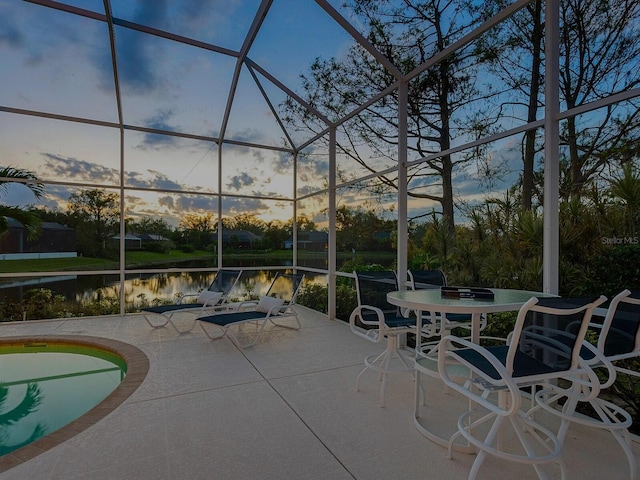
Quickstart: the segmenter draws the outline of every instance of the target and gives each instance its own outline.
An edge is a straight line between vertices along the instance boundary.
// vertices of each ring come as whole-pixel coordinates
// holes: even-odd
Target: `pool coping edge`
[[[93,336],[77,335],[41,335],[31,336],[0,337],[0,345],[15,344],[30,342],[53,344],[75,344],[85,346],[95,347],[112,352],[122,357],[127,365],[127,373],[122,381],[104,400],[84,414],[66,425],[26,446],[20,448],[0,457],[0,473],[4,472],[32,459],[41,454],[57,446],[92,426],[112,412],[134,393],[147,376],[149,369],[149,359],[143,351],[133,345],[117,340]]]

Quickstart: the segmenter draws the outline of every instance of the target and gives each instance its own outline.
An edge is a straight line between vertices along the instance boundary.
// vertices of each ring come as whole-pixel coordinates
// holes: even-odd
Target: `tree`
[[[263,236],[263,247],[269,249],[282,249],[286,240],[291,237],[291,222],[283,222],[279,220],[273,220],[266,223],[266,227]]]
[[[223,228],[227,228],[237,230],[244,230],[249,231],[258,235],[262,235],[267,228],[266,222],[259,218],[255,214],[249,213],[243,213],[233,216]]]
[[[116,247],[116,243],[112,237],[117,234],[118,230],[120,214],[120,208],[117,194],[106,192],[100,189],[92,189],[73,194],[69,197],[67,208],[73,225],[76,229],[78,242],[78,249],[83,255],[103,257],[112,255]]]
[[[611,196],[621,201],[624,206],[625,231],[632,236],[636,234],[636,228],[640,221],[640,174],[635,166],[631,162],[624,165],[621,175],[610,180],[610,192]]]
[[[203,249],[213,243],[212,236],[214,232],[213,219],[213,214],[209,213],[200,214],[188,213],[181,219],[179,227],[182,231],[182,242],[192,246],[197,249]]]
[[[392,233],[397,227],[395,220],[384,219],[371,210],[366,210],[362,207],[356,208],[341,206],[336,211],[336,226],[337,230],[336,241],[338,248],[342,250],[371,251],[385,250],[391,248],[392,244]]]
[[[161,218],[144,217],[136,222],[131,221],[127,222],[127,232],[142,233],[158,235],[171,240],[174,230],[165,219]]]
[[[567,109],[572,109],[606,97],[612,94],[633,89],[640,83],[640,45],[637,41],[640,30],[640,0],[565,0],[560,4],[563,28],[561,35],[561,62],[560,71],[561,93]],[[609,163],[621,160],[609,155],[628,139],[638,137],[640,110],[633,101],[628,104],[613,105],[599,111],[599,118],[588,117],[589,124],[582,124],[578,116],[569,117],[561,134],[568,151],[568,174],[570,178],[570,195],[580,194],[589,180],[600,173]]]
[[[455,138],[468,138],[478,132],[485,132],[492,120],[486,112],[472,112],[471,103],[478,100],[482,89],[482,96],[492,94],[490,87],[476,88],[479,58],[472,46],[443,58],[408,84],[409,150],[416,156],[429,159],[422,166],[411,171],[410,184],[421,186],[409,191],[410,196],[434,201],[440,204],[445,222],[450,230],[454,232],[454,173],[473,160],[471,156],[433,155],[450,149]],[[482,20],[464,0],[443,1],[435,0],[423,1],[409,0],[400,3],[365,0],[352,0],[346,5],[366,28],[368,40],[405,75],[440,53]],[[329,118],[339,118],[357,108],[368,98],[386,89],[397,80],[392,73],[372,58],[360,45],[351,48],[344,59],[315,60],[308,75],[302,75],[305,100]],[[378,170],[373,161],[379,158],[396,159],[398,143],[398,94],[396,90],[342,126],[337,147],[342,155],[372,173]],[[290,100],[285,105],[287,121],[298,126],[302,125],[316,133],[325,127],[309,111]],[[397,188],[397,179],[390,175],[377,176],[371,189],[382,196]]]
[[[509,100],[500,99],[500,109],[513,105],[526,108],[526,122],[531,123],[538,119],[539,112],[542,105],[541,98],[543,79],[544,25],[542,0],[534,0],[479,40],[479,49],[493,72],[508,86],[512,93]],[[538,141],[536,129],[526,130],[522,143],[522,152],[523,170],[520,178],[521,194],[521,205],[524,210],[530,210],[533,206],[535,179],[535,156],[542,148]],[[486,2],[484,15],[488,19],[511,2],[501,1],[495,2]],[[516,95],[523,95],[519,99]]]
[[[34,239],[39,235],[41,221],[37,214],[33,211],[18,207],[0,204],[0,236],[4,234],[8,229],[8,224],[7,217],[15,219],[23,225],[27,233],[27,239]],[[0,167],[0,194],[7,193],[10,184],[20,183],[27,187],[38,201],[44,193],[44,185],[38,181],[36,175],[28,170],[20,169],[9,166],[7,167]]]

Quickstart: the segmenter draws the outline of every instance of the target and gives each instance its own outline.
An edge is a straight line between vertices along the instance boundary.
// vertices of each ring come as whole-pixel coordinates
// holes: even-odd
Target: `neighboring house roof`
[[[124,237],[125,241],[127,240],[132,241],[140,241],[140,239],[138,236],[130,234],[126,234]],[[120,235],[114,235],[112,238],[115,240],[120,240]]]
[[[306,231],[304,232],[299,232],[297,238],[299,242],[305,241],[310,242],[328,242],[328,233],[320,231]],[[290,236],[287,242],[293,242],[293,238]]]
[[[228,241],[232,237],[236,237],[239,241],[250,242],[262,239],[262,236],[256,234],[252,232],[245,230],[223,230],[222,237],[223,241]]]
[[[136,234],[134,235],[143,241],[168,241],[169,239],[161,235],[155,234],[144,233],[142,234]]]
[[[71,231],[76,229],[54,222],[41,222],[41,229],[46,230],[69,230]],[[24,228],[22,223],[10,217],[6,217],[9,228]]]

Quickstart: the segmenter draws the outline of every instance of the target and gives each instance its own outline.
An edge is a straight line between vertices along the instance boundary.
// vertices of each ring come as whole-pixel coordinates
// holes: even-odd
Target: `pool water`
[[[70,423],[104,400],[123,380],[126,373],[126,363],[119,355],[98,348],[75,345],[37,343],[25,343],[11,346],[0,345],[0,456],[22,447]]]

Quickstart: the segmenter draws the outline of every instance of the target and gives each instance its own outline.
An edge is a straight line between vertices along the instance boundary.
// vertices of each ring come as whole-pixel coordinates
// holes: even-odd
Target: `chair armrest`
[[[177,304],[182,304],[185,298],[192,297],[196,297],[200,294],[194,293],[192,294],[185,294],[180,297],[177,302]]]
[[[451,388],[491,411],[502,416],[508,416],[520,409],[521,399],[519,388],[517,384],[502,362],[486,348],[461,337],[447,335],[441,339],[438,348],[438,371],[444,382]],[[498,374],[499,378],[494,378],[486,373],[476,365],[462,357],[455,351],[459,349],[474,351],[488,362]],[[452,362],[463,365],[470,370],[470,377],[462,384],[453,380],[448,371],[448,365]],[[488,400],[488,396],[493,391],[508,390],[511,395],[511,401],[502,406]]]
[[[586,368],[603,368],[606,370],[607,380],[604,382],[600,382],[600,389],[605,389],[614,384],[617,376],[616,368],[613,364],[601,351],[588,341],[583,341],[583,347],[590,351],[594,356],[590,359],[580,359],[584,363]]]
[[[383,312],[379,308],[365,305],[362,305],[355,308],[351,314],[349,320],[351,331],[355,334],[375,343],[381,342],[383,340],[385,327],[384,316]],[[377,313],[378,321],[364,320],[362,313],[365,310]],[[358,326],[355,321],[359,320],[363,325],[377,327],[377,329],[364,329]]]

